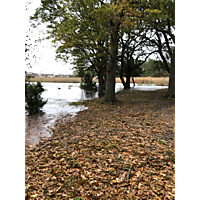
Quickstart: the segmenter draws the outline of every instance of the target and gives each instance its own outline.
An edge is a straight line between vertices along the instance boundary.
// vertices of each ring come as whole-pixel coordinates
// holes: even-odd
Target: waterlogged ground
[[[69,104],[72,102],[76,102],[96,97],[94,93],[87,94],[79,88],[80,84],[58,83],[42,83],[45,90],[42,94],[43,99],[48,99],[47,104],[43,108],[43,112],[25,116],[25,144],[29,146],[33,146],[39,142],[40,138],[45,137],[50,137],[52,133],[51,129],[53,128],[56,121],[59,120],[63,121],[69,120],[73,120],[73,119],[79,111],[87,109],[87,107],[81,106],[70,106]]]
[[[29,116],[25,116],[25,144],[31,147],[38,143],[41,138],[44,137],[50,137],[52,133],[52,128],[54,128],[54,125],[58,120],[64,122],[68,121],[73,120],[76,115],[79,111],[87,109],[87,107],[81,106],[70,106],[66,104],[66,105],[61,108],[54,105],[58,102],[54,102],[52,107],[48,110],[47,107],[51,105],[53,103],[50,103],[46,106],[46,110],[50,111],[49,112],[41,113],[37,113]]]
[[[143,91],[130,90],[119,92],[116,96],[119,101],[113,105],[105,104],[101,104],[104,98],[85,101],[83,105],[89,108],[78,113],[74,120],[63,122],[60,120],[55,124],[52,137],[47,139],[43,139],[33,148],[25,148],[25,166],[25,183],[26,187],[25,191],[26,199],[80,199],[84,200],[97,199],[108,199],[112,200],[127,199],[134,199],[171,200],[175,199],[175,110],[174,99],[167,100],[161,97],[166,94],[166,90],[148,91]]]
[[[43,99],[48,99],[48,103],[43,107],[43,113],[37,113],[29,116],[25,116],[25,144],[31,147],[38,143],[42,137],[50,137],[52,134],[52,129],[57,121],[64,122],[74,120],[74,118],[80,110],[81,111],[87,109],[87,107],[82,105],[80,106],[70,106],[69,104],[72,102],[77,102],[85,100],[89,100],[94,98],[98,98],[98,93],[87,93],[79,87],[81,83],[42,83],[45,90],[42,94]],[[166,86],[140,85],[138,87],[137,83],[133,90],[153,91],[152,90],[167,88]],[[123,90],[122,84],[116,83],[116,92]]]

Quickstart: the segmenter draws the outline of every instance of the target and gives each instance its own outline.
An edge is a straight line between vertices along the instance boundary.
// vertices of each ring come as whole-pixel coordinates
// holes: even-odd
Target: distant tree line
[[[158,60],[149,59],[149,60],[141,65],[140,69],[141,71],[140,76],[149,77],[169,77],[169,75],[168,71],[166,71],[164,67],[164,63],[162,61]]]

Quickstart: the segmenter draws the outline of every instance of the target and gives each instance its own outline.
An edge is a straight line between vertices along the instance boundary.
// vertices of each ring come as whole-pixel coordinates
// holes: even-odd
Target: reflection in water
[[[98,98],[98,92],[94,93],[94,92],[85,91],[79,87],[81,85],[78,83],[42,83],[45,90],[41,95],[44,99],[48,99],[47,104],[43,108],[43,113],[37,113],[29,116],[25,116],[25,144],[29,146],[33,146],[39,141],[41,137],[47,137],[51,136],[51,127],[52,129],[54,124],[58,119],[64,123],[64,122],[74,118],[74,117],[79,111],[87,109],[86,107],[82,106],[70,106],[69,103],[92,99],[94,98]],[[167,86],[137,86],[137,83],[133,90],[153,90],[167,88]],[[115,91],[117,92],[123,89],[123,85],[117,82]]]
[[[96,92],[84,90],[84,91],[86,98],[91,98],[91,99],[95,98],[95,96]]]

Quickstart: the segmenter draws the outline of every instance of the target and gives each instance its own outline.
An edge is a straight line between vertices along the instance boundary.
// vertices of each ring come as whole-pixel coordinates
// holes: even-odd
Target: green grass
[[[71,106],[78,106],[83,104],[83,101],[79,101],[77,102],[72,102],[68,104]]]

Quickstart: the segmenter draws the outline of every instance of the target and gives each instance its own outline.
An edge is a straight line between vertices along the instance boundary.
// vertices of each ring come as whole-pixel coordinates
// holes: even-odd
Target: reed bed
[[[45,82],[60,83],[81,83],[81,78],[79,77],[36,77],[29,80],[32,82],[38,82],[36,81]]]
[[[153,84],[159,86],[168,86],[169,81],[169,77],[135,77],[134,80],[135,83],[140,84]],[[116,77],[116,83],[121,83],[121,79],[118,77]],[[94,78],[93,81],[98,82],[98,79]],[[131,84],[132,82],[132,77],[130,80]],[[123,79],[126,81],[126,78]]]
[[[169,82],[169,77],[135,77],[134,80],[135,83],[140,84],[153,84],[159,86],[167,86]],[[116,78],[116,82],[118,83],[122,83],[121,82],[120,78]],[[132,83],[132,79],[130,79],[131,84]]]
[[[61,83],[81,83],[81,78],[79,77],[36,77],[30,80],[33,82],[38,82],[36,81],[44,82]],[[135,83],[140,84],[154,84],[158,86],[163,86],[168,85],[169,81],[169,77],[135,77],[134,79]],[[121,83],[121,81],[119,77],[116,78],[116,83]],[[94,78],[93,81],[98,83],[98,79],[96,78]],[[130,79],[131,84],[132,83],[132,79]],[[125,79],[126,81],[126,78]]]

